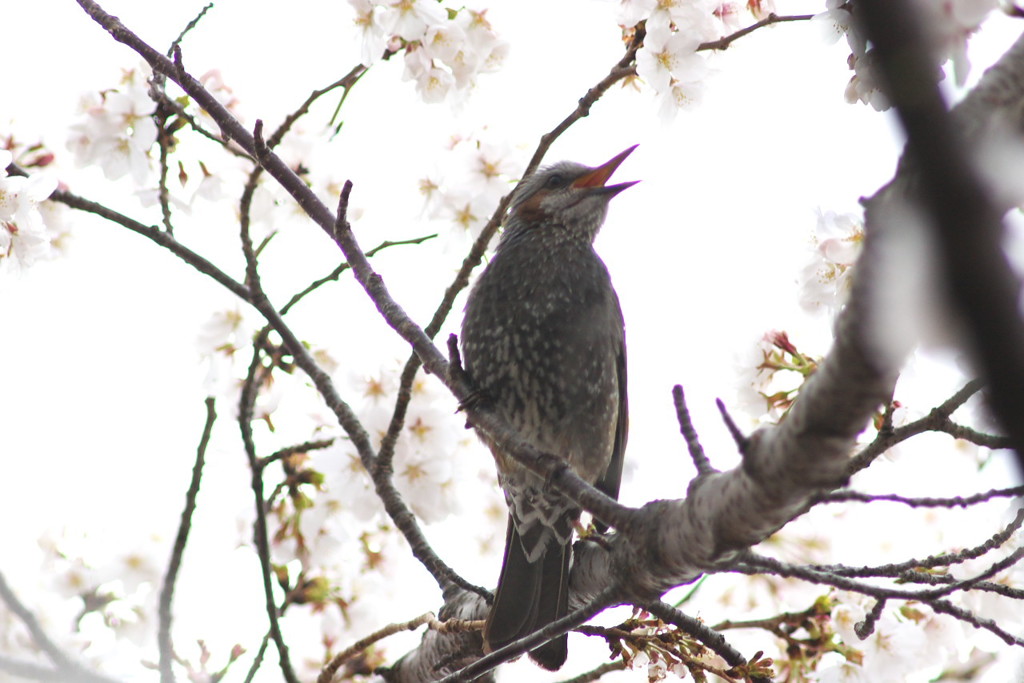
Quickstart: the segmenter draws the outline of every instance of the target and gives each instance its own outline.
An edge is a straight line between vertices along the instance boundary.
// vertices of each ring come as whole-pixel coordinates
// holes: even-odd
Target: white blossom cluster
[[[65,231],[61,217],[61,209],[52,202],[45,201],[57,187],[57,179],[47,172],[34,173],[26,177],[8,175],[7,170],[14,158],[9,150],[0,149],[0,270],[19,270],[39,260],[52,258],[59,246],[59,240]]]
[[[963,87],[971,67],[966,51],[969,37],[976,32],[989,13],[999,5],[998,0],[916,0],[928,34],[935,63],[939,65],[951,60],[956,85]],[[826,0],[826,11],[815,17],[826,29],[826,36],[833,42],[845,35],[851,50],[850,68],[855,72],[847,86],[845,96],[849,103],[862,102],[881,112],[891,105],[882,92],[873,66],[874,55],[862,33],[858,31],[852,19],[849,0]]]
[[[323,475],[298,523],[299,535],[288,536],[274,545],[274,562],[296,562],[307,574],[324,576],[332,595],[345,604],[344,620],[320,625],[343,640],[350,640],[380,624],[381,603],[402,598],[409,552],[403,536],[394,528],[370,477],[351,442],[340,438],[332,447],[310,453],[307,467]],[[483,452],[473,433],[462,428],[462,420],[452,418],[456,402],[434,378],[422,376],[414,382],[405,424],[394,447],[392,483],[421,524],[432,526],[431,536],[457,538],[468,556],[495,552],[489,542],[503,525],[506,511],[495,481],[492,459]],[[396,398],[398,367],[371,374],[351,373],[345,382],[350,403],[370,435],[375,449],[379,447],[389,425]],[[282,520],[271,517],[271,535],[281,536],[275,528]]]
[[[509,48],[494,31],[486,17],[486,12],[465,8],[447,9],[434,0],[348,0],[357,13],[355,21],[362,38],[362,63],[369,67],[382,58],[404,51],[405,79],[416,81],[416,89],[425,102],[439,102],[454,94],[464,94],[473,86],[477,74],[499,69]]]
[[[661,102],[662,118],[671,119],[679,109],[699,103],[703,95],[709,70],[705,57],[696,52],[702,43],[717,39],[739,28],[744,15],[751,15],[756,19],[762,19],[775,10],[773,0],[750,0],[744,5],[726,0],[621,0],[619,16],[619,24],[628,31],[644,20],[646,28],[646,37],[636,56],[637,75],[653,89]]]
[[[812,361],[794,346],[785,332],[771,329],[745,348],[735,359],[734,368],[737,379],[736,410],[751,419],[750,428],[755,427],[765,421],[776,421],[781,418],[791,399],[812,370]],[[819,211],[806,262],[798,278],[799,304],[806,312],[814,314],[823,313],[834,316],[846,302],[853,282],[854,265],[863,248],[864,232],[862,217],[854,214]]]
[[[852,282],[853,266],[860,254],[863,245],[864,231],[862,217],[851,214],[840,214],[830,211],[823,212],[819,211],[815,234],[812,240],[812,250],[799,278],[800,292],[800,305],[809,312],[824,311],[833,314],[839,310],[847,299]]]
[[[151,161],[149,153],[157,138],[157,126],[151,116],[157,107],[149,95],[149,80],[151,73],[148,66],[125,70],[119,86],[104,91],[86,93],[80,103],[80,118],[71,128],[68,145],[80,167],[99,165],[108,180],[116,180],[130,174],[137,185],[145,184],[151,174]]]
[[[163,568],[165,545],[160,539],[151,536],[134,541],[129,550],[104,547],[85,533],[65,528],[46,532],[38,541],[42,570],[34,587],[28,577],[22,577],[18,584],[23,591],[21,598],[39,606],[36,611],[44,627],[62,648],[78,652],[86,665],[102,669],[124,662],[138,662],[146,648],[154,645],[156,604]],[[0,607],[0,651],[19,654],[34,652],[38,646],[14,612]]]
[[[522,158],[510,145],[489,140],[486,129],[474,134],[452,136],[446,147],[446,153],[439,157],[439,163],[419,181],[419,189],[424,198],[424,212],[427,217],[449,222],[454,228],[453,238],[462,236],[472,240],[478,236],[495,209],[501,197],[510,192],[523,170]],[[453,244],[457,249],[464,245],[464,240],[454,239]]]
[[[965,650],[969,635],[963,624],[951,616],[935,613],[930,607],[910,602],[884,610],[874,625],[873,631],[862,640],[856,631],[857,624],[862,624],[875,603],[873,599],[860,594],[837,591],[833,596],[832,623],[842,645],[857,651],[846,657],[836,654],[825,655],[815,678],[819,683],[874,683],[906,681],[923,670],[939,672]]]
[[[454,400],[437,381],[427,376],[421,376],[413,383],[411,400],[403,429],[395,445],[393,480],[403,499],[424,523],[435,523],[461,511],[463,503],[473,494],[477,477],[472,474],[478,471],[493,480],[493,464],[488,457],[480,457],[475,435],[463,428],[460,420],[452,419],[456,406]],[[326,484],[338,498],[340,505],[357,518],[367,520],[384,513],[380,501],[353,447],[347,442],[330,451],[325,451]],[[378,447],[389,425],[397,394],[397,370],[383,370],[372,375],[356,374],[348,380],[361,399],[361,405],[356,406],[360,418]]]

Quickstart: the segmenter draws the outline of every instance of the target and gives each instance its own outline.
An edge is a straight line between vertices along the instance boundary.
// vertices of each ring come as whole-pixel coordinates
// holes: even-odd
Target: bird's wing
[[[624,341],[616,360],[617,368],[619,402],[616,428],[612,456],[605,472],[595,485],[598,489],[613,499],[618,498],[628,432],[628,407],[626,354]],[[607,525],[595,519],[595,525],[601,533],[607,530]]]

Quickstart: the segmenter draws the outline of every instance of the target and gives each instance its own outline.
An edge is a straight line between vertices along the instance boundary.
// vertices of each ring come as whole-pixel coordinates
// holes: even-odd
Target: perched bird
[[[593,248],[594,239],[605,218],[610,199],[636,182],[604,185],[635,145],[596,168],[565,161],[543,169],[522,181],[513,200],[496,253],[469,294],[461,335],[465,369],[481,401],[501,415],[522,438],[539,450],[563,458],[578,475],[615,499],[618,495],[627,431],[626,358],[623,315],[606,267]],[[503,563],[494,602],[484,629],[485,650],[492,651],[532,633],[567,614],[571,536],[581,512],[576,505],[503,452],[500,446],[481,434],[493,454],[510,513]],[[560,636],[531,651],[530,656],[544,668],[559,669],[567,657],[567,635]]]

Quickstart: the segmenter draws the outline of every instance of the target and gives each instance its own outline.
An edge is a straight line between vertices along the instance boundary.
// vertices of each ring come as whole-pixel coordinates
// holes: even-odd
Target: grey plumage
[[[500,414],[520,436],[539,450],[564,458],[577,474],[617,498],[627,429],[626,372],[624,328],[620,306],[606,267],[591,245],[605,217],[609,199],[633,183],[605,187],[604,183],[633,147],[597,168],[565,162],[540,170],[520,185],[495,254],[469,295],[462,331],[464,365],[482,400]],[[483,636],[491,651],[531,633],[566,614],[572,530],[580,512],[572,503],[481,435],[493,453],[510,512],[504,560],[495,600]],[[530,655],[545,668],[558,669],[566,658],[566,636],[559,637],[534,650]]]

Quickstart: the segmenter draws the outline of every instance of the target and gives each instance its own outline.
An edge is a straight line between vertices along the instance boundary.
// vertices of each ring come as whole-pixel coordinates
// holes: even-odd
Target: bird
[[[516,434],[539,451],[561,458],[575,473],[613,499],[618,497],[628,429],[624,317],[607,268],[592,245],[605,219],[610,200],[637,181],[605,185],[612,174],[636,147],[632,146],[596,168],[565,161],[541,169],[523,179],[515,190],[496,251],[468,295],[461,332],[463,368],[474,389],[474,396],[503,418]],[[490,652],[530,634],[567,614],[572,533],[582,511],[571,501],[511,457],[484,432],[476,430],[493,455],[509,512],[503,561],[494,599],[483,631],[484,651]],[[558,670],[568,657],[566,633],[531,650],[530,658],[545,669]],[[598,522],[598,531],[608,530]]]

